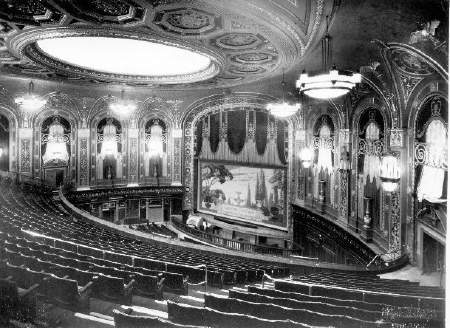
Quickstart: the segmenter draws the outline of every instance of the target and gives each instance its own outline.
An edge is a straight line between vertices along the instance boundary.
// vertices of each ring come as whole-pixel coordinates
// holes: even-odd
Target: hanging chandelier
[[[285,89],[286,83],[284,79],[284,69],[283,72],[283,76],[281,84],[282,86],[283,97],[282,101],[275,102],[271,103],[268,103],[266,107],[269,112],[274,116],[280,118],[286,118],[294,114],[298,111],[300,107],[300,103],[290,103],[286,100],[285,93]]]
[[[312,76],[309,76],[304,70],[301,74],[299,78],[296,82],[296,86],[301,94],[302,92],[310,97],[318,99],[330,99],[339,97],[345,95],[359,83],[361,82],[361,75],[358,73],[337,70],[335,64],[329,71],[329,64],[332,58],[331,45],[331,38],[328,32],[328,16],[326,16],[327,27],[326,28],[326,33],[322,41],[322,68],[324,73]]]
[[[46,100],[39,96],[33,93],[34,89],[34,85],[32,81],[30,81],[28,91],[27,93],[21,96],[15,98],[15,103],[19,105],[22,110],[27,113],[34,113],[38,111],[46,104]]]
[[[127,99],[124,98],[124,91],[122,88],[121,93],[121,98],[117,100],[111,103],[110,103],[109,107],[112,112],[118,116],[123,118],[127,118],[133,114],[137,108],[137,106],[135,102],[131,100]]]

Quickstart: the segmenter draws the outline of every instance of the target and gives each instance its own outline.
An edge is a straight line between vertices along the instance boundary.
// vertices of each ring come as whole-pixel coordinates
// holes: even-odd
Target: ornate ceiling
[[[330,13],[334,2],[323,0],[208,0],[201,1],[149,0],[0,0],[0,60],[2,73],[54,80],[71,80],[81,83],[121,84],[150,86],[174,89],[228,87],[259,80],[279,74],[294,67],[320,39],[325,12]],[[147,76],[122,75],[95,71],[67,64],[45,54],[36,44],[37,40],[66,36],[85,36],[122,37],[173,45],[204,54],[212,58],[212,64],[207,70],[187,76],[176,76],[164,79]]]

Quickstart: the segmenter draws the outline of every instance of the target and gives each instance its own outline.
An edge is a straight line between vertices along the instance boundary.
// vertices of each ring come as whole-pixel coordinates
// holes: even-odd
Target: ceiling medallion
[[[15,49],[18,53],[49,69],[60,71],[73,75],[109,82],[134,83],[175,84],[193,83],[210,79],[219,74],[224,63],[221,55],[200,46],[193,47],[187,43],[175,42],[160,38],[151,38],[147,35],[141,35],[119,31],[99,29],[82,29],[64,30],[55,28],[52,33],[43,33],[38,30],[32,32],[23,39],[17,37],[14,41]]]

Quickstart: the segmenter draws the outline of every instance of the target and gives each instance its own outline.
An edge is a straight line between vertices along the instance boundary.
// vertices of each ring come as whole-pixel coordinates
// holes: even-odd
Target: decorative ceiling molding
[[[230,87],[280,74],[282,69],[288,70],[300,61],[310,45],[319,40],[318,29],[323,22],[324,0],[307,0],[304,4],[297,1],[286,3],[276,1],[230,0],[225,3],[221,0],[176,1],[172,0],[143,1],[139,0],[76,0],[72,1],[58,0],[16,1],[0,0],[0,72],[28,77],[32,76],[46,79],[71,80],[77,83],[120,83],[135,86],[148,86],[171,89]],[[124,37],[168,44],[205,54],[212,59],[212,65],[205,70],[188,76],[163,77],[135,76],[108,74],[70,65],[43,54],[34,42],[40,39],[69,36],[95,36]]]

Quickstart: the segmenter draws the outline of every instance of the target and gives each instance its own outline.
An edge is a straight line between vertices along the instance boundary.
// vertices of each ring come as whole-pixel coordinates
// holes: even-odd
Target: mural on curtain
[[[284,121],[279,121],[270,116],[264,111],[260,111],[253,108],[240,108],[227,111],[221,111],[207,115],[200,120],[196,128],[197,152],[199,161],[198,166],[198,210],[239,219],[258,224],[286,227],[286,153],[285,144],[287,125]]]
[[[259,223],[271,225],[282,226],[286,226],[285,211],[285,169],[264,168],[230,165],[214,162],[202,162],[200,165],[200,174],[201,178],[200,185],[201,191],[199,194],[199,209],[205,211],[220,215],[235,217],[254,223]]]

